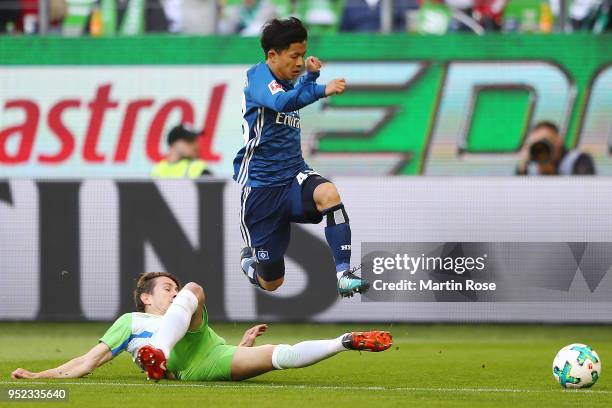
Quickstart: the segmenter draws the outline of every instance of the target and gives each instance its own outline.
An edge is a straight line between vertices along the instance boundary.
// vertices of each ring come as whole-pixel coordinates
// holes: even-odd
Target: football
[[[591,347],[584,344],[575,343],[577,344],[571,344],[563,348],[559,351],[554,359],[552,368],[554,377],[561,386],[565,388],[588,388],[593,386],[597,381],[601,374],[601,361],[598,355]]]

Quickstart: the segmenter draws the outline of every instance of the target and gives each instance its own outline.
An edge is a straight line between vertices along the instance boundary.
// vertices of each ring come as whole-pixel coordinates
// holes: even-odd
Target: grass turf
[[[12,383],[9,372],[18,367],[38,371],[57,365],[88,350],[110,325],[95,323],[0,323],[0,388],[15,387],[68,387],[70,394],[68,402],[46,403],[42,406],[79,406],[152,407],[156,406],[271,407],[369,406],[468,407],[612,407],[612,377],[607,375],[606,363],[612,354],[612,326],[464,325],[382,325],[272,324],[258,344],[294,343],[308,339],[331,338],[351,329],[388,329],[394,335],[394,346],[384,353],[346,352],[309,368],[273,372],[241,383],[195,383],[164,381],[156,384],[147,382],[126,353],[103,366],[92,375],[82,379],[21,381],[17,384]],[[565,391],[552,379],[551,364],[555,353],[563,346],[575,342],[584,342],[594,347],[603,361],[603,374],[592,390]],[[237,344],[248,324],[212,324],[213,328],[231,344]],[[41,407],[40,403],[21,403],[11,405]]]

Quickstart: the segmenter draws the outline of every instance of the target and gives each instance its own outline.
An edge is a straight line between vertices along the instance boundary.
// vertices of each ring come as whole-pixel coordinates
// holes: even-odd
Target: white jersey
[[[136,361],[137,352],[143,346],[149,344],[152,337],[157,331],[161,322],[162,316],[152,314],[136,312],[124,314],[118,318],[99,341],[105,343],[111,350],[113,358],[125,350],[132,355],[134,361]]]

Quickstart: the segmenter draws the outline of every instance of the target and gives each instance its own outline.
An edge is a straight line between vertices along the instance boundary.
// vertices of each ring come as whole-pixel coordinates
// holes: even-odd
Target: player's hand
[[[341,78],[337,79],[335,79],[331,81],[326,85],[325,92],[325,96],[328,96],[336,94],[342,94],[344,91],[346,87],[346,83],[345,79]]]
[[[261,335],[267,330],[268,326],[267,324],[259,324],[247,330],[244,335],[239,345],[243,347],[252,347],[255,343],[256,338]]]
[[[11,378],[14,379],[33,379],[37,378],[37,373],[34,373],[22,368],[17,368],[16,370],[11,373]]]
[[[310,56],[306,59],[306,63],[307,71],[310,72],[316,72],[320,71],[322,64],[320,60],[316,57],[312,56]]]

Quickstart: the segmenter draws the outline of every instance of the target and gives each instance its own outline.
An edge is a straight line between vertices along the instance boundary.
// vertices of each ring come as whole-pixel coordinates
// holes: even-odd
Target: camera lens
[[[547,163],[551,160],[552,156],[553,148],[552,144],[547,140],[541,140],[532,144],[530,148],[530,160],[538,163],[543,164]]]

